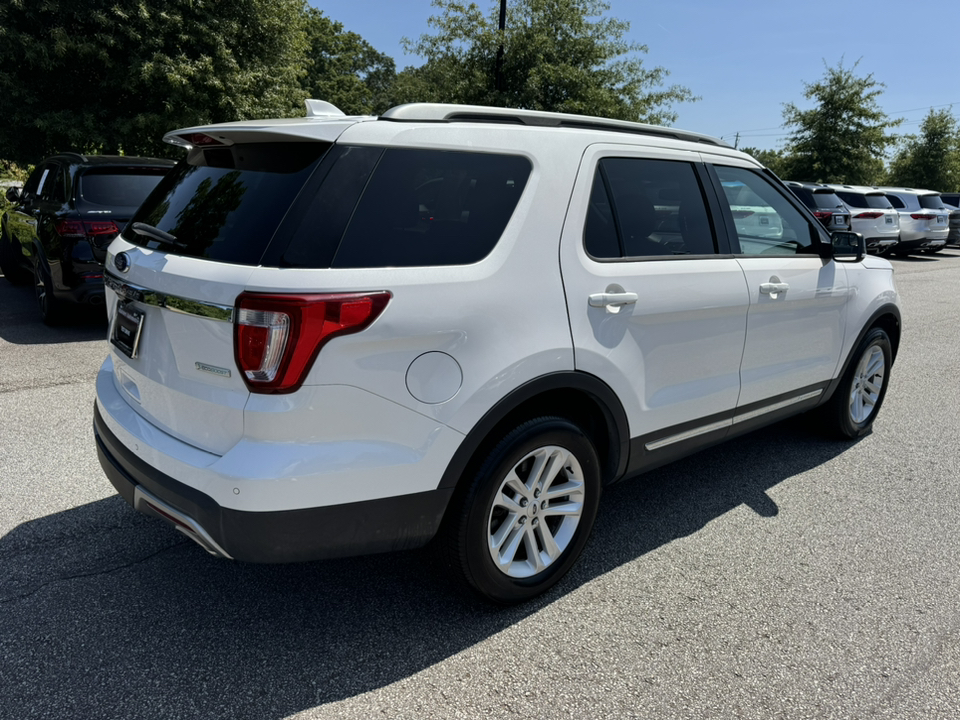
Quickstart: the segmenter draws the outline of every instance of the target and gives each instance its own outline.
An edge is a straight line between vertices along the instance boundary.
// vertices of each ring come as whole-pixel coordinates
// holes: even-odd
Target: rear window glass
[[[821,190],[819,189],[814,191],[813,195],[815,207],[820,208],[837,208],[842,207],[842,203],[836,193],[832,190]]]
[[[79,177],[77,197],[85,202],[100,205],[114,207],[138,207],[171,168],[164,167],[148,168],[110,168],[90,168]]]
[[[920,206],[925,209],[944,209],[944,205],[939,195],[924,195],[919,197]]]
[[[872,194],[868,195],[841,191],[837,193],[846,204],[852,207],[859,208],[884,209],[889,209],[893,207],[889,199],[885,196],[881,194]]]
[[[519,156],[453,151],[392,148],[385,150],[355,209],[331,264],[336,268],[403,267],[471,264],[485,258],[498,242],[521,196],[531,169],[529,159]]]
[[[326,150],[330,147],[329,143],[306,142],[302,143],[258,143],[240,144],[225,148],[194,149],[159,183],[124,230],[123,237],[133,243],[178,254],[246,265],[258,264],[278,226]],[[134,233],[133,226],[138,222],[175,237],[176,243],[160,240],[155,235]]]
[[[947,205],[950,205],[956,208],[960,207],[960,195],[951,195],[947,196],[941,196],[942,201]]]

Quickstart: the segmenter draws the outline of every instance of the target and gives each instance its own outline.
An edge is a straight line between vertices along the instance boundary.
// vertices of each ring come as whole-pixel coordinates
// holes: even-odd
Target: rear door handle
[[[619,308],[623,306],[636,303],[638,299],[638,294],[630,292],[607,292],[603,293],[589,294],[588,300],[590,307]]]
[[[789,284],[780,282],[769,282],[760,284],[760,292],[763,294],[774,295],[774,296],[780,293],[785,293],[789,288]]]

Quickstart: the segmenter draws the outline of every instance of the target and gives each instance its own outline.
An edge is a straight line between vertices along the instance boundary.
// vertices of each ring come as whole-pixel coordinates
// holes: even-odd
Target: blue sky
[[[735,133],[740,132],[740,147],[777,148],[783,144],[782,107],[787,101],[809,108],[803,96],[803,82],[814,82],[824,75],[824,62],[833,67],[842,57],[847,66],[859,60],[857,75],[871,74],[886,86],[878,102],[888,115],[906,119],[897,132],[916,132],[928,109],[952,106],[953,115],[960,117],[960,62],[957,58],[956,15],[945,0],[851,2],[847,0],[762,1],[682,0],[651,2],[643,0],[608,0],[611,16],[630,22],[629,40],[649,46],[643,63],[669,69],[667,84],[683,84],[702,98],[699,102],[677,105],[677,127],[720,136],[733,143]],[[426,20],[436,12],[429,0],[310,0],[310,4],[370,42],[377,50],[393,57],[398,68],[422,63],[421,59],[404,54],[399,40],[405,36],[414,39],[430,30]],[[481,9],[500,5],[499,1],[479,0]]]

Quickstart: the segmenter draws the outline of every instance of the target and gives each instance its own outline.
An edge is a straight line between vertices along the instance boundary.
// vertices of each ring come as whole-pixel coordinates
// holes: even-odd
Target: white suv
[[[421,546],[435,537],[456,575],[490,601],[512,603],[545,591],[571,567],[587,541],[604,486],[795,413],[821,407],[823,427],[850,439],[869,431],[883,400],[900,337],[898,299],[889,262],[865,254],[862,238],[852,233],[829,234],[796,198],[751,158],[710,137],[666,128],[552,113],[449,105],[405,105],[374,117],[345,117],[329,104],[309,100],[307,118],[222,124],[174,131],[164,139],[186,147],[186,157],[163,181],[109,250],[107,269],[110,351],[98,375],[94,430],[103,469],[122,496],[138,510],[167,521],[217,556],[255,562],[297,561]],[[766,224],[745,222],[743,205],[727,199],[734,190]]]
[[[934,253],[943,249],[946,245],[949,234],[949,212],[937,192],[919,189],[882,187],[877,189],[882,190],[900,215],[900,242],[890,251],[894,254],[905,255],[918,252]]]
[[[900,238],[900,215],[883,191],[867,187],[844,185],[830,185],[844,204],[850,209],[851,230],[864,236],[868,252],[887,253],[896,248]]]

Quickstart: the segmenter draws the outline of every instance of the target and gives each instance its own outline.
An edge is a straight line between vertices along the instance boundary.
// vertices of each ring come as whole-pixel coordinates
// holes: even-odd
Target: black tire
[[[850,363],[833,396],[825,407],[826,429],[833,435],[843,438],[854,439],[868,434],[879,411],[886,393],[892,362],[892,351],[889,336],[882,328],[874,327],[866,334],[851,357]]]
[[[62,302],[54,296],[51,274],[43,259],[38,259],[34,267],[34,285],[40,316],[44,323],[50,326],[55,326],[62,322],[63,312]]]
[[[6,237],[6,233],[0,233],[0,271],[8,281],[14,285],[26,285],[30,280],[30,273],[20,263],[21,254],[19,248],[14,246],[11,240]]]
[[[563,577],[578,559],[589,536],[597,513],[601,488],[599,461],[593,443],[574,423],[560,417],[540,417],[526,422],[507,433],[486,457],[459,505],[454,507],[442,541],[448,564],[458,580],[487,600],[500,605],[524,601],[545,592]],[[493,548],[498,537],[503,538],[498,550]],[[549,488],[562,493],[547,497]],[[534,475],[534,468],[543,468],[545,473]],[[576,512],[560,513],[561,508]]]

